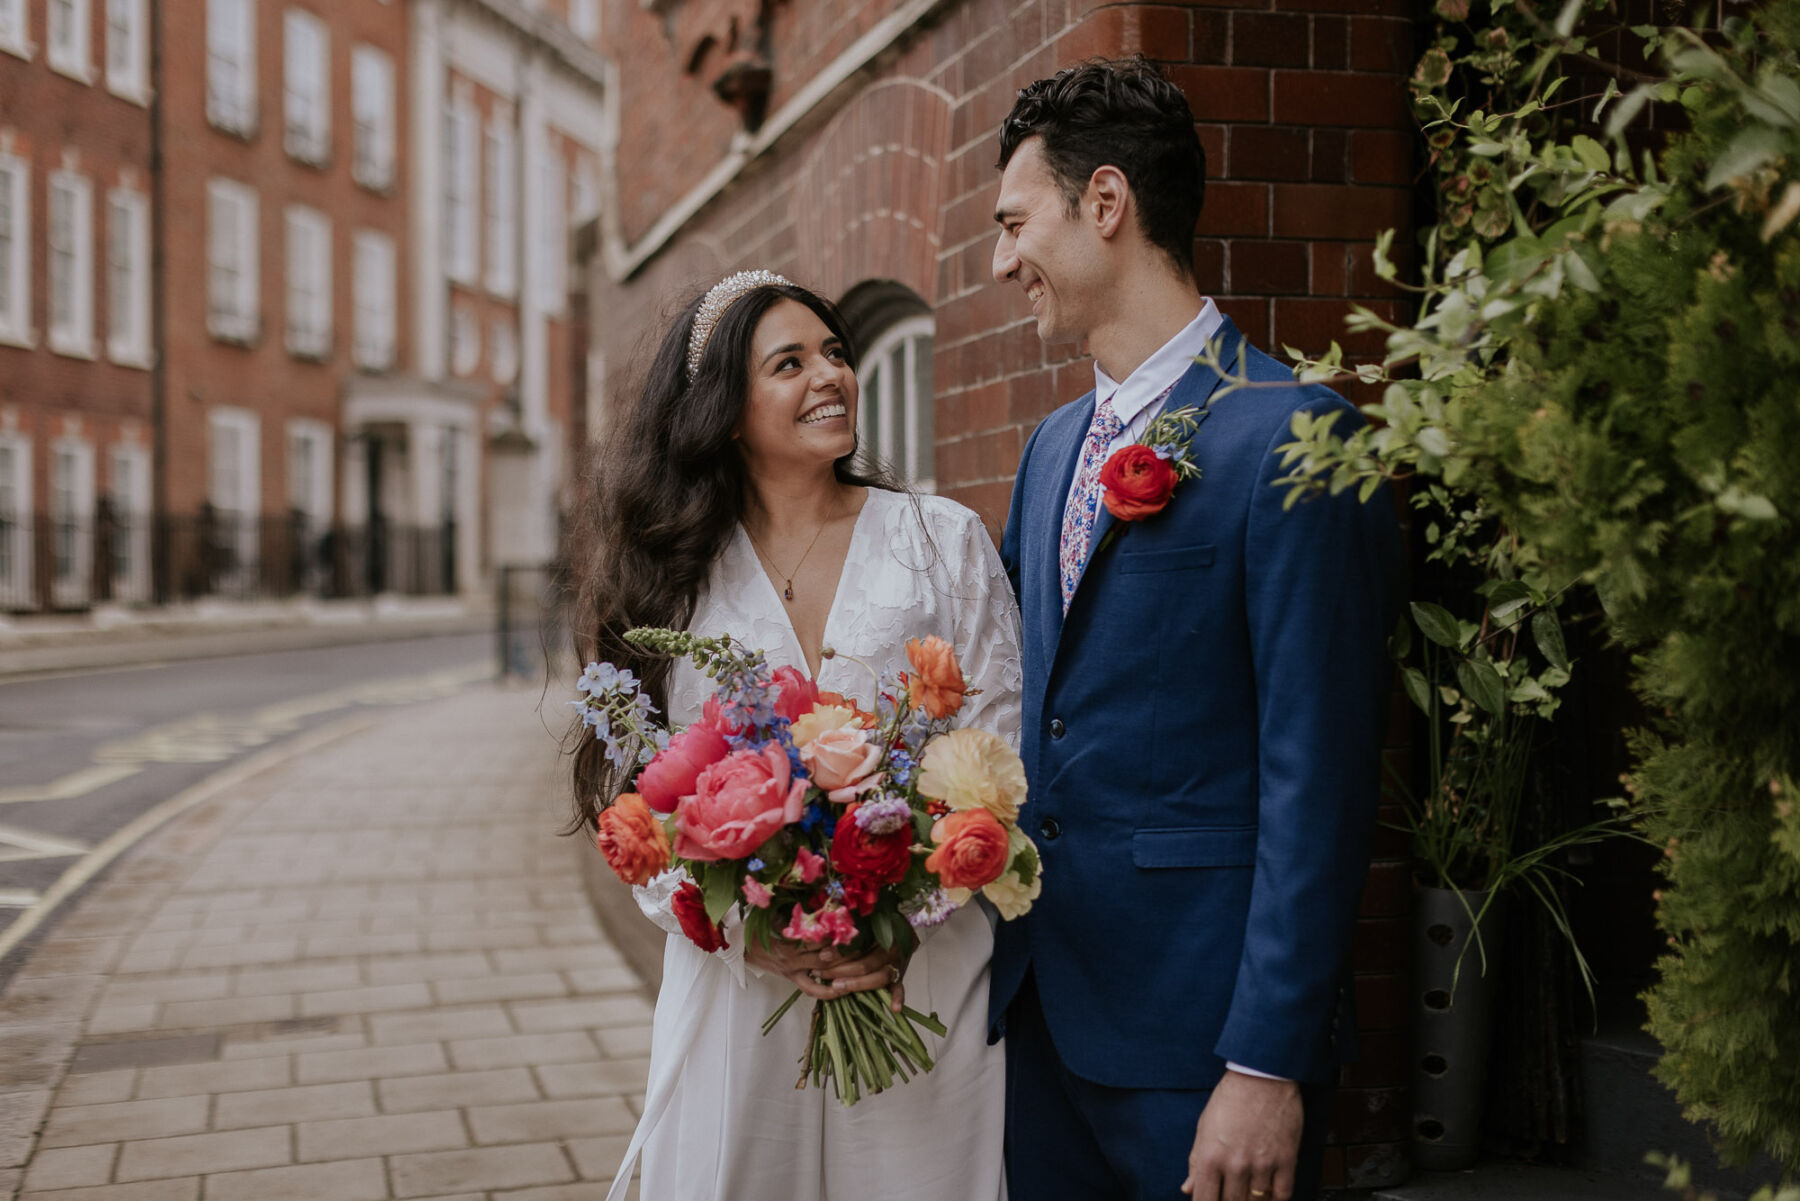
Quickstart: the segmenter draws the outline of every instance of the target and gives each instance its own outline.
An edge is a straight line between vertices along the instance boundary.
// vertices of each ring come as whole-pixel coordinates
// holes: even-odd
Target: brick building
[[[87,605],[94,597],[147,598],[150,586],[147,514],[150,510],[152,386],[150,33],[146,0],[113,3],[0,1],[0,609]]]
[[[571,315],[568,229],[597,210],[604,85],[596,0],[209,0],[152,6],[148,0],[0,0],[0,612],[84,608],[97,600],[472,591],[498,561],[542,562],[553,554],[573,397],[585,380],[585,340]]]
[[[1413,139],[1404,83],[1414,57],[1410,0],[1192,0],[1186,3],[1105,3],[1098,0],[788,0],[605,0],[603,38],[617,64],[607,200],[589,243],[594,379],[624,379],[641,338],[688,296],[734,268],[770,267],[841,301],[865,349],[862,439],[914,481],[969,504],[998,530],[1023,442],[1045,413],[1092,387],[1091,362],[1071,349],[1041,345],[1020,291],[991,280],[998,126],[1020,86],[1088,56],[1141,52],[1168,65],[1194,106],[1212,177],[1194,251],[1203,285],[1257,345],[1321,350],[1342,335],[1342,317],[1352,299],[1382,309],[1394,304],[1372,274],[1369,245],[1382,228],[1411,229]],[[1406,1171],[1408,873],[1403,840],[1383,830],[1363,907],[1357,954],[1362,1057],[1346,1074],[1327,1171],[1333,1182],[1364,1187],[1393,1182]],[[589,429],[605,420],[597,387]]]

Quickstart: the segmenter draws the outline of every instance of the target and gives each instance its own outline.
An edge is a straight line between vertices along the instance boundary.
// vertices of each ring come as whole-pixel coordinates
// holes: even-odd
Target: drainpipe
[[[165,289],[167,226],[163,147],[164,97],[163,81],[164,0],[150,0],[150,184],[152,213],[151,226],[151,341],[153,358],[151,380],[152,477],[151,482],[151,565],[154,602],[165,605],[171,598],[173,584],[168,505],[168,395],[167,294]]]

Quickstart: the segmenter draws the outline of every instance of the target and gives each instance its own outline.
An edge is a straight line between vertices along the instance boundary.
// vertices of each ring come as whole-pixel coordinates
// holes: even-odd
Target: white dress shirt
[[[1113,409],[1124,425],[1107,450],[1108,456],[1125,446],[1136,443],[1161,407],[1162,395],[1192,367],[1194,358],[1204,352],[1223,324],[1224,318],[1211,298],[1206,298],[1197,317],[1145,360],[1121,382],[1113,380],[1096,360],[1094,367],[1096,406],[1111,397]],[[1073,500],[1073,481],[1066,505]]]
[[[1151,421],[1163,407],[1164,395],[1194,364],[1195,358],[1205,352],[1225,320],[1212,298],[1205,298],[1199,314],[1130,373],[1123,382],[1112,379],[1096,359],[1094,367],[1096,406],[1111,397],[1113,409],[1124,425],[1107,450],[1108,455],[1139,440]],[[1227,1069],[1249,1076],[1271,1079],[1285,1079],[1230,1061]],[[1066,504],[1073,501],[1073,483]]]

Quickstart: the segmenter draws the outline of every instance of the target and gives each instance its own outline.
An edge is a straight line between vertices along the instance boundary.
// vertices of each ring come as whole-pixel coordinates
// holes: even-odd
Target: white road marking
[[[83,854],[90,849],[87,844],[20,828],[0,825],[0,862],[63,857]]]
[[[28,909],[40,900],[40,894],[29,890],[19,889],[0,889],[0,909],[11,908]]]
[[[139,765],[128,763],[95,763],[45,784],[0,788],[0,805],[74,799],[134,775],[142,769]]]

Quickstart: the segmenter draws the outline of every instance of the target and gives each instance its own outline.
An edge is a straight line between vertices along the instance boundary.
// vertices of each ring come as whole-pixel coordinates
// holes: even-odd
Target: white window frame
[[[233,562],[226,567],[224,577],[226,588],[246,585],[256,578],[261,495],[260,419],[254,412],[222,405],[208,411],[207,497],[217,521],[226,525],[219,542],[233,552]],[[223,462],[220,449],[227,446],[235,451],[236,462]],[[228,478],[235,483],[235,495],[227,495],[223,485]]]
[[[497,111],[488,120],[485,136],[484,174],[485,178],[484,214],[487,227],[485,245],[487,263],[486,286],[490,293],[504,297],[516,296],[518,275],[517,170],[518,156],[517,139],[508,113]]]
[[[601,18],[599,0],[569,0],[569,27],[576,37],[586,43],[592,43],[599,35]]]
[[[35,53],[35,48],[29,38],[29,6],[27,0],[0,0],[0,50],[29,61]]]
[[[219,129],[247,137],[255,133],[257,125],[256,0],[206,0],[206,109],[209,122]]]
[[[911,486],[922,492],[935,492],[934,404],[932,355],[936,321],[926,313],[902,319],[882,332],[862,356],[857,424],[859,448],[864,455],[888,464]]]
[[[151,312],[149,200],[142,192],[121,188],[109,192],[107,214],[107,287],[108,309],[107,334],[108,357],[117,364],[148,369],[152,364],[150,329]]]
[[[333,515],[333,473],[332,448],[334,441],[332,427],[324,422],[310,419],[292,419],[287,422],[287,476],[289,508],[304,514],[310,531],[321,531],[330,525]],[[303,447],[305,461],[301,463]]]
[[[393,368],[396,358],[398,267],[396,246],[393,237],[376,231],[360,230],[353,235],[353,282],[354,304],[353,359],[355,367],[369,371],[384,371]]]
[[[303,9],[290,8],[284,13],[283,32],[284,148],[296,160],[319,166],[329,161],[331,140],[330,108],[331,104],[330,29],[317,16]]]
[[[353,47],[351,56],[353,133],[352,174],[356,183],[378,192],[385,192],[393,186],[395,177],[396,143],[396,87],[393,60],[376,47],[358,43]]]
[[[333,232],[331,219],[322,212],[294,204],[286,209],[286,347],[295,356],[322,361],[330,355],[333,330]]]
[[[446,274],[452,281],[473,287],[478,279],[480,262],[479,165],[480,144],[478,115],[473,101],[465,96],[452,98],[445,108],[444,149],[444,219],[446,243]]]
[[[91,58],[91,0],[46,0],[46,61],[52,70],[85,83],[93,83],[94,73]],[[65,19],[59,20],[59,14],[66,14]]]
[[[539,261],[537,275],[538,304],[547,314],[558,315],[564,311],[567,301],[567,270],[568,242],[567,211],[567,173],[559,144],[551,139],[539,167],[539,237],[535,239]]]
[[[474,374],[481,364],[482,334],[480,316],[471,304],[453,305],[450,324],[451,367],[454,374],[464,377]]]
[[[488,337],[490,369],[494,382],[503,386],[512,384],[517,380],[520,366],[519,339],[514,320],[509,316],[501,316],[492,321]]]
[[[150,567],[151,495],[150,473],[151,458],[147,449],[134,443],[118,443],[110,449],[108,469],[108,493],[114,523],[112,544],[96,550],[109,556],[107,567],[112,583],[112,600],[125,603],[145,603],[152,599]]]
[[[64,170],[51,173],[48,182],[48,208],[47,283],[50,311],[48,343],[54,353],[86,359],[96,358],[94,332],[95,285],[93,188],[90,180],[78,173]],[[66,202],[68,209],[66,217],[61,208]]]
[[[23,609],[35,607],[33,588],[34,555],[33,518],[32,444],[30,438],[11,431],[0,431],[0,462],[0,609]]]
[[[4,271],[0,271],[0,343],[29,348],[35,343],[31,326],[32,280],[31,164],[28,159],[0,151],[0,187],[7,194],[0,198],[0,210],[8,219],[6,227],[0,230],[0,254],[5,257]]]
[[[208,330],[216,338],[246,345],[256,339],[260,329],[259,208],[257,192],[248,186],[231,180],[215,178],[208,181],[207,243],[208,263]]]
[[[146,0],[106,0],[106,73],[108,90],[115,95],[139,104],[148,104],[149,44]]]
[[[53,605],[62,608],[84,607],[91,598],[93,571],[95,488],[93,445],[76,438],[59,438],[51,445],[50,536]]]

